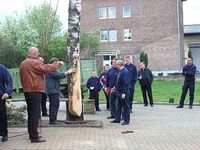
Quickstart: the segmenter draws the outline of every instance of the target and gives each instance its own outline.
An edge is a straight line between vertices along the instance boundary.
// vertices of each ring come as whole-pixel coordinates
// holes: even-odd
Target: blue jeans
[[[49,116],[50,120],[48,121],[52,122],[57,120],[57,116],[59,108],[59,102],[60,104],[59,99],[59,93],[54,93],[56,94],[50,94],[48,95],[49,99],[49,104],[50,102],[49,109]]]

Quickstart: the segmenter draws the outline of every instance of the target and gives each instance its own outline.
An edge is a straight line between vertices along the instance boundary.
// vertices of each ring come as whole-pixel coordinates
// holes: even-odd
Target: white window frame
[[[98,9],[99,15],[99,19],[107,19],[108,16],[107,11],[107,7],[99,7]],[[105,16],[101,16],[100,13],[101,15],[100,10],[103,9],[105,10]]]
[[[116,42],[117,40],[117,30],[115,29],[110,29],[109,32],[108,36],[110,37],[108,38],[110,42]],[[112,31],[116,31],[116,39],[111,39],[110,36],[111,35],[110,32]]]
[[[104,30],[100,31],[100,42],[108,42],[108,37],[109,39],[108,34],[108,30]],[[102,34],[102,32],[106,32],[106,35],[107,39],[106,40],[102,40],[101,36]]]
[[[130,4],[126,4],[124,5],[123,6],[123,17],[126,18],[131,17],[132,13],[131,15],[131,5]],[[129,6],[129,12],[130,10],[129,14],[130,13],[129,15],[125,15],[125,6]]]
[[[132,34],[132,29],[128,28],[124,29],[124,41],[128,41],[132,40]],[[129,31],[129,36],[127,37],[131,37],[130,39],[127,38],[126,40],[125,36],[126,38],[125,34],[125,30],[129,30],[130,32]]]
[[[116,17],[116,7],[114,6],[109,6],[108,9],[108,18],[111,19],[117,18]],[[113,7],[114,9],[114,13],[115,15],[114,16],[110,16],[111,13],[112,15],[111,11]]]

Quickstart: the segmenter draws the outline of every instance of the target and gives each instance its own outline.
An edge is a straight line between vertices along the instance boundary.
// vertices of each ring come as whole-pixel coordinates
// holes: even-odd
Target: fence
[[[90,76],[90,74],[92,71],[96,71],[96,61],[94,60],[81,60],[81,71],[82,85],[86,84],[87,80]],[[22,92],[22,86],[20,81],[19,72],[19,68],[11,68],[13,69],[9,69],[9,71],[12,77],[13,81],[13,88],[16,93],[18,93]],[[64,67],[59,68],[59,71],[64,72],[66,70],[66,66],[62,66]],[[66,79],[62,79],[61,82],[62,86],[64,84],[67,84],[67,80]]]

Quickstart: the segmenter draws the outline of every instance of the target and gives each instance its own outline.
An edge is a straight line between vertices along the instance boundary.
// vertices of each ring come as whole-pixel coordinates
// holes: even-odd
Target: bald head
[[[32,58],[38,58],[39,51],[38,48],[34,47],[30,47],[32,48],[29,48],[28,56]]]

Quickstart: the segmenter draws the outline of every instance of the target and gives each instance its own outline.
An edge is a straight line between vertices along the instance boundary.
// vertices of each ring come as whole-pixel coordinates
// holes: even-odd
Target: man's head
[[[104,67],[104,70],[107,71],[110,69],[110,65],[108,64],[107,63]]]
[[[52,64],[60,60],[56,58],[52,58],[49,62],[49,64]]]
[[[124,57],[125,64],[129,65],[131,62],[131,60],[130,55],[129,57],[128,55]]]
[[[95,71],[91,72],[91,77],[95,78],[97,75]]]
[[[29,48],[28,56],[32,58],[33,58],[37,59],[39,54],[39,52],[38,48],[34,47],[30,47],[32,48]]]
[[[113,58],[112,63],[114,68],[116,68],[116,63],[118,59],[119,61],[119,58]]]
[[[142,61],[141,61],[139,66],[140,66],[141,69],[145,69],[145,63]]]
[[[123,61],[121,60],[117,60],[116,63],[116,68],[120,70],[124,65]]]
[[[192,58],[187,58],[187,65],[192,65],[193,62]]]

